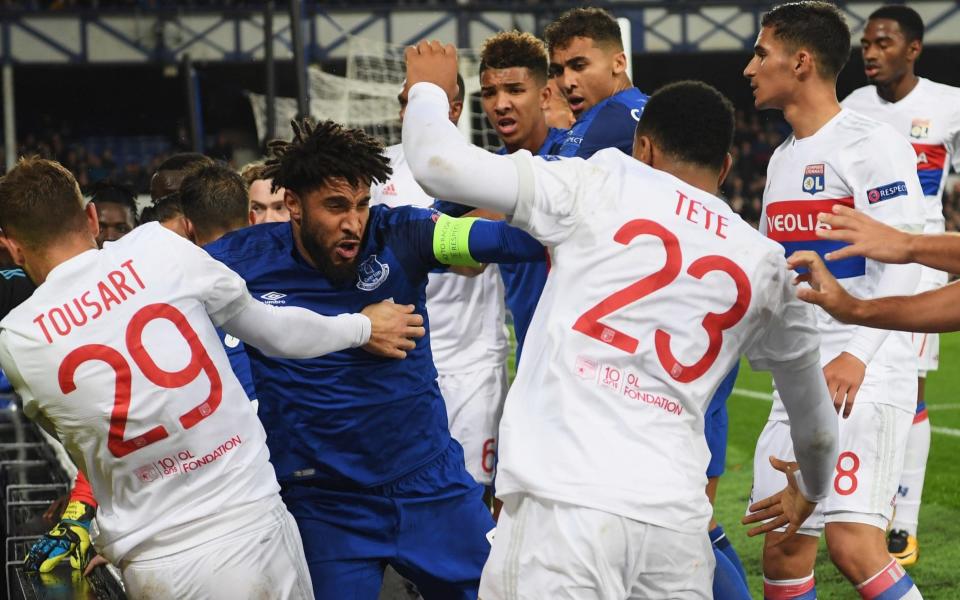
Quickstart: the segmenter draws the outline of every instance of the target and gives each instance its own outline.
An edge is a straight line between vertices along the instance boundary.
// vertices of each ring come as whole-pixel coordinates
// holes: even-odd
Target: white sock
[[[893,523],[891,528],[904,530],[916,537],[922,492],[931,439],[931,427],[924,407],[921,412],[917,414],[908,436],[905,458],[896,503],[896,509]]]

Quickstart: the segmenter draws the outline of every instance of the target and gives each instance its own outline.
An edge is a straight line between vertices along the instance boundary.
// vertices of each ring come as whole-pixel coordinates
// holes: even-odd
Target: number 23
[[[627,222],[613,235],[616,242],[627,245],[639,235],[652,235],[662,240],[666,254],[665,264],[661,269],[642,278],[609,296],[581,315],[572,326],[574,330],[631,354],[637,351],[639,341],[628,334],[601,323],[600,319],[669,285],[681,274],[683,258],[678,238],[663,226],[651,220],[638,219]],[[686,273],[698,279],[713,271],[725,272],[736,285],[737,297],[733,306],[724,313],[708,313],[701,322],[702,328],[707,332],[709,343],[705,354],[692,365],[684,365],[677,360],[670,348],[671,334],[659,328],[655,333],[654,345],[661,365],[672,378],[683,383],[688,383],[702,376],[718,357],[722,344],[722,333],[739,322],[745,314],[751,299],[751,288],[748,277],[738,265],[726,257],[710,254],[692,262]]]

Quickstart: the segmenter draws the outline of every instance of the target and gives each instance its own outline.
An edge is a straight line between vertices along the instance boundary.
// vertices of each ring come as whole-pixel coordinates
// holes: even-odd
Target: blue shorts
[[[394,482],[361,490],[335,491],[305,482],[285,483],[280,494],[299,527],[316,599],[321,600],[376,600],[382,583],[384,567],[389,564],[403,576],[415,583],[425,598],[476,599],[482,569],[491,548],[486,536],[494,526],[492,516],[482,500],[483,488],[466,472],[461,445],[452,439],[450,445],[432,462]]]
[[[707,477],[719,477],[724,473],[727,444],[728,425],[727,400],[731,394],[739,371],[739,361],[734,368],[730,371],[718,387],[710,403],[704,416],[704,433],[711,456],[706,473]]]

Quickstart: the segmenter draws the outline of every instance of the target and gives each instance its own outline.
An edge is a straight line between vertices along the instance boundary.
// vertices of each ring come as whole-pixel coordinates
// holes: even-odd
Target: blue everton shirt
[[[544,247],[541,260],[521,263],[500,264],[499,268],[505,291],[505,303],[513,318],[516,341],[515,366],[519,364],[526,333],[545,285],[549,268],[548,250]],[[557,128],[549,128],[547,137],[538,151],[537,156],[555,155],[566,136],[568,130]],[[471,207],[446,201],[437,200],[433,205],[435,209],[453,216],[460,216],[475,209]],[[496,154],[507,155],[507,148],[500,148]]]
[[[449,445],[446,407],[438,389],[428,333],[403,360],[382,358],[356,348],[306,360],[270,358],[251,346],[246,347],[259,400],[259,415],[265,427],[272,461],[280,481],[311,480],[326,486],[345,488],[367,487],[395,480],[429,462]],[[359,255],[357,280],[335,286],[304,260],[295,246],[290,223],[265,224],[236,231],[207,246],[208,252],[245,278],[250,293],[261,302],[282,306],[297,306],[328,315],[359,312],[367,305],[388,299],[400,304],[413,304],[430,331],[424,302],[428,271],[441,265],[434,254],[434,236],[438,212],[416,208],[372,206]],[[469,235],[470,254],[481,263],[534,259],[542,250],[533,238],[502,223],[476,221]]]
[[[251,400],[257,399],[257,395],[253,380],[252,371],[248,357],[243,342],[238,339],[228,334],[220,328],[216,328],[234,373],[241,384],[248,398]]]
[[[547,251],[544,247],[543,260],[536,262],[504,264],[499,267],[505,290],[505,303],[512,314],[517,344],[514,364],[519,365],[526,333],[545,285],[549,268]],[[536,154],[540,156],[556,154],[568,131],[562,129],[551,128],[545,141]],[[501,149],[498,154],[506,154],[506,149]]]
[[[649,97],[635,87],[631,87],[605,99],[581,114],[579,118],[568,131],[566,136],[556,153],[560,156],[588,158],[598,151],[607,148],[615,147],[631,156],[635,128]]]

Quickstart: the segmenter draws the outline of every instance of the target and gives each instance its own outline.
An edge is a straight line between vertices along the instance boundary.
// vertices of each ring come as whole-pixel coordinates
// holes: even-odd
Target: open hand
[[[827,260],[837,260],[854,256],[862,256],[886,263],[902,264],[911,262],[910,251],[911,234],[899,230],[876,220],[857,210],[839,204],[833,206],[832,213],[821,213],[818,217],[819,223],[829,226],[816,228],[817,236],[826,239],[846,242],[850,245],[826,254]]]
[[[846,323],[855,323],[858,312],[862,304],[860,300],[852,296],[844,289],[830,272],[818,254],[812,251],[799,251],[793,253],[787,260],[788,267],[792,269],[806,269],[805,273],[796,276],[793,284],[808,283],[810,287],[802,287],[797,290],[797,296],[800,300],[819,306],[839,321]]]
[[[798,468],[798,462],[787,462],[772,456],[768,458],[772,466],[786,475],[787,485],[784,489],[774,495],[751,504],[748,509],[750,513],[741,520],[744,525],[761,522],[766,522],[749,530],[747,534],[752,537],[770,532],[782,527],[786,527],[785,535],[778,540],[775,545],[781,543],[797,532],[803,523],[814,511],[817,504],[806,499],[800,491],[796,479],[795,472]]]
[[[408,351],[413,350],[416,345],[415,341],[425,335],[422,316],[413,313],[415,307],[411,305],[399,305],[389,301],[385,301],[365,307],[361,312],[371,320],[371,334],[370,339],[362,348],[368,352],[389,358],[404,359]]]

